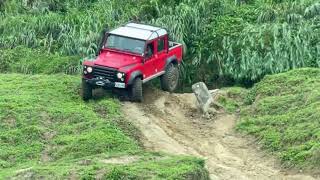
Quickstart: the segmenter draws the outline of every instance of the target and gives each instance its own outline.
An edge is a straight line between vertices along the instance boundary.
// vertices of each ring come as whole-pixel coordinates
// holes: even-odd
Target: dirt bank
[[[211,179],[292,179],[296,180],[305,179],[315,179],[307,175],[294,173],[281,170],[280,166],[276,159],[259,150],[255,145],[254,141],[244,137],[233,130],[237,119],[234,115],[229,115],[221,110],[218,115],[210,119],[204,118],[198,111],[196,105],[196,100],[193,94],[171,94],[160,91],[147,89],[145,93],[145,102],[140,104],[125,102],[123,110],[128,120],[132,122],[142,130],[144,146],[149,150],[166,152],[173,154],[194,155],[206,159],[206,166],[210,173]]]

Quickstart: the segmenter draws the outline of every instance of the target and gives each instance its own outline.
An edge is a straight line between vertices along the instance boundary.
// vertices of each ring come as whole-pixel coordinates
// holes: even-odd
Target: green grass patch
[[[131,179],[208,179],[208,172],[203,169],[204,165],[204,160],[198,159],[191,157],[176,157],[172,158],[168,157],[163,157],[165,158],[155,161],[154,160],[150,161],[150,158],[143,162],[141,162],[131,165],[124,166],[120,166],[112,168],[110,173],[107,175],[107,179],[120,179],[125,176]]]
[[[80,179],[93,179],[98,176],[107,179],[129,178],[134,179],[147,179],[151,178],[162,179],[184,179],[184,177],[195,176],[203,178],[207,178],[206,172],[203,161],[193,157],[174,157],[166,155],[145,153],[138,143],[136,129],[129,123],[125,124],[120,112],[120,105],[118,101],[109,96],[86,103],[82,101],[80,95],[80,77],[61,74],[51,75],[0,74],[0,179],[6,179],[13,176],[19,179],[65,179],[73,177]],[[123,156],[138,156],[137,161],[118,165],[103,162],[103,160]]]
[[[102,154],[85,158],[77,159],[70,161],[66,161],[47,164],[41,166],[37,165],[21,167],[19,170],[15,169],[9,169],[0,175],[7,174],[1,177],[14,177],[18,179],[22,179],[29,176],[32,179],[66,179],[70,178],[81,179],[119,179],[189,179],[204,180],[208,180],[208,173],[204,168],[204,161],[193,157],[183,156],[169,156],[164,154],[146,153],[139,154],[139,155],[135,161],[124,164],[105,163],[111,158],[118,158],[116,157],[112,157]]]
[[[285,165],[299,167],[320,168],[320,69],[305,68],[289,71],[289,72],[265,77],[261,82],[256,84],[250,91],[245,98],[246,105],[241,113],[241,120],[237,127],[240,130],[253,135],[259,139],[261,144],[268,149],[279,156]]]
[[[76,56],[62,56],[58,54],[54,54],[50,53],[45,50],[41,49],[34,49],[26,48],[21,46],[11,49],[0,49],[0,71],[3,72],[19,73],[30,74],[44,73],[45,74],[62,73],[71,74],[79,73],[81,69],[80,62],[80,57]]]
[[[226,88],[223,88],[222,91],[223,93],[218,95],[217,102],[222,105],[225,110],[229,113],[234,113],[242,107],[243,103],[247,93],[247,90],[241,87],[230,87]]]
[[[0,134],[1,146],[0,157],[4,164],[7,164],[2,168],[11,167],[29,161],[41,161],[41,155],[47,146],[51,146],[51,150],[47,153],[55,160],[70,158],[77,158],[102,153],[106,153],[110,154],[119,153],[138,152],[139,148],[134,140],[126,136],[120,129],[116,127],[113,120],[119,116],[119,112],[112,110],[120,106],[111,99],[105,99],[95,102],[84,103],[79,96],[80,81],[78,77],[69,76],[60,74],[52,76],[40,75],[31,76],[12,74],[2,74],[0,77],[0,111],[1,117]],[[95,103],[103,105],[107,103],[109,106],[104,107],[109,115],[103,118],[95,112]]]

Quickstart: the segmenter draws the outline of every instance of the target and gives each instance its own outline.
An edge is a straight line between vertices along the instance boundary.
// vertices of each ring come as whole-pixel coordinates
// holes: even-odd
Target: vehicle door
[[[144,80],[151,77],[151,76],[155,74],[155,70],[156,68],[154,66],[155,63],[153,62],[157,59],[155,57],[156,49],[155,42],[157,41],[151,41],[147,43],[145,53],[145,57],[143,71],[143,78]]]
[[[155,68],[156,73],[158,73],[165,70],[165,66],[164,68],[166,61],[165,63],[167,56],[167,40],[167,36],[163,36],[157,39],[157,46],[156,48],[157,52],[155,56],[154,65],[156,69]]]

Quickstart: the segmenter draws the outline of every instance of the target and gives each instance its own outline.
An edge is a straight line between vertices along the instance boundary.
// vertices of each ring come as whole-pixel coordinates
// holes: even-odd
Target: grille
[[[93,69],[93,76],[96,77],[103,77],[109,80],[114,82],[116,77],[117,70],[112,68],[98,66],[94,66]]]

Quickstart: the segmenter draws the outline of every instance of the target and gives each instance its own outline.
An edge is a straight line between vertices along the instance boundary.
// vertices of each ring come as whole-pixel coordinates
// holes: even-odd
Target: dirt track
[[[142,130],[144,146],[149,150],[166,152],[171,154],[192,155],[206,159],[206,165],[212,179],[292,179],[296,180],[305,179],[315,179],[310,176],[301,174],[299,175],[289,172],[282,171],[277,161],[256,148],[254,141],[244,137],[234,131],[235,122],[237,118],[233,115],[229,115],[221,111],[216,117],[209,119],[205,119],[198,111],[196,105],[196,100],[193,94],[171,94],[160,91],[147,92],[151,89],[144,93],[146,101],[142,104],[125,102],[123,110],[126,116],[131,121]]]

